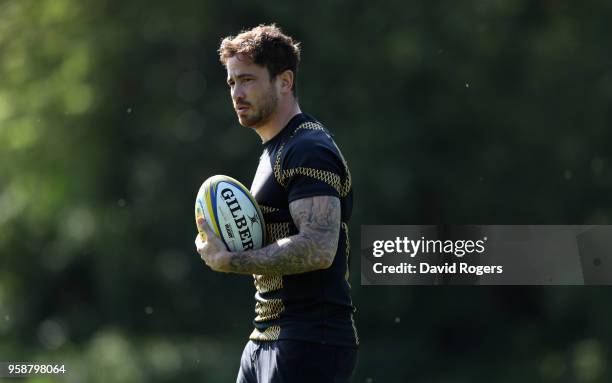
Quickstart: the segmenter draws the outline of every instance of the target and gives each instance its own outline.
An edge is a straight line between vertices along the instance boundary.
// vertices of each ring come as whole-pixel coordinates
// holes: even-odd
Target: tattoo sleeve
[[[278,275],[296,274],[330,267],[333,261],[337,249],[341,222],[341,210],[339,198],[331,196],[316,196],[302,199],[291,202],[289,207],[292,218],[298,230],[298,234],[281,239],[261,249],[230,253],[230,272],[247,274]]]

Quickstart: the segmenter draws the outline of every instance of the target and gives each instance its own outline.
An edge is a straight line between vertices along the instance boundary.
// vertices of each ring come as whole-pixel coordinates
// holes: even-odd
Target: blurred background
[[[353,293],[362,348],[354,382],[610,382],[612,338],[610,288],[601,287],[460,287],[360,286],[358,245],[361,224],[609,224],[612,219],[612,47],[609,42],[612,3],[552,0],[432,1],[370,1],[314,0],[302,5],[277,0],[264,2],[187,0],[168,2],[101,0],[0,0],[0,361],[44,361],[65,363],[68,373],[63,382],[234,382],[241,351],[252,328],[254,287],[250,277],[210,272],[195,252],[194,198],[200,185],[210,174],[229,174],[250,186],[261,148],[258,136],[237,123],[216,51],[221,38],[257,24],[275,22],[302,43],[303,59],[298,84],[301,107],[329,126],[350,165],[354,179],[355,211],[351,224]],[[23,382],[54,382],[44,377]]]

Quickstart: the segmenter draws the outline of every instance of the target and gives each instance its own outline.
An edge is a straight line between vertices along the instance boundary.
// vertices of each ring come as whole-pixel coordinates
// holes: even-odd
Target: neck
[[[270,117],[268,121],[264,124],[255,128],[256,133],[260,136],[262,143],[265,143],[271,139],[279,133],[295,115],[301,113],[300,107],[295,99],[288,101],[285,103],[280,102],[276,110]]]

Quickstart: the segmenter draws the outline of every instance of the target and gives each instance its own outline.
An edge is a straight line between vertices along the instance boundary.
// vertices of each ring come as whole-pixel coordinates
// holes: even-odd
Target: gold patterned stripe
[[[254,283],[257,291],[261,294],[278,290],[283,288],[282,280],[282,276],[260,275],[254,275]]]
[[[284,149],[286,142],[283,142],[280,147],[276,155],[273,171],[275,179],[282,185],[285,186],[282,182],[281,175],[281,161],[282,153]]]
[[[342,222],[341,227],[345,234],[345,249],[346,265],[346,269],[345,278],[350,289],[351,287],[349,280],[349,266],[350,244],[348,224],[346,222]],[[355,338],[356,344],[359,345],[359,339],[354,319],[353,312],[350,316],[353,330]],[[351,300],[351,306],[353,306],[352,298]]]
[[[298,130],[305,129],[316,130],[325,131],[324,127],[320,124],[315,122],[308,121],[301,124],[296,128],[291,137],[295,136]]]
[[[268,214],[276,212],[280,211],[279,210],[278,208],[271,207],[263,205],[259,205],[260,209],[261,210],[263,214]]]
[[[350,287],[349,276],[349,264],[350,244],[348,226],[346,222],[342,222],[341,224],[341,228],[345,235],[345,256],[346,266],[345,279],[349,285],[349,289],[351,286]]]
[[[257,315],[255,319],[254,318],[255,322],[265,322],[270,320],[277,319],[284,310],[284,305],[281,299],[270,299],[268,300],[264,300],[256,303],[255,312]]]
[[[249,337],[250,340],[267,341],[278,340],[281,330],[280,326],[271,326],[262,332],[260,332],[256,327],[252,332]]]
[[[272,243],[279,239],[288,237],[290,234],[290,222],[281,222],[279,223],[267,223],[266,225],[267,237],[268,243]]]
[[[326,183],[334,188],[338,192],[341,197],[345,197],[348,193],[350,189],[350,183],[348,182],[342,183],[340,176],[332,172],[328,171],[305,167],[294,168],[285,170],[282,175],[283,182],[296,175],[301,175],[310,177]]]
[[[336,143],[332,141],[336,149],[336,150],[340,157],[342,161],[344,168],[346,176],[346,178],[344,183],[342,192],[340,193],[343,197],[347,195],[348,195],[349,192],[352,186],[352,179],[348,164],[339,148]]]

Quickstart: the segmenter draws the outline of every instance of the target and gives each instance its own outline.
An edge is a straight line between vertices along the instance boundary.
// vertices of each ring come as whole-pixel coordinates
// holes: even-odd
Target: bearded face
[[[230,87],[233,104],[238,118],[241,125],[252,128],[256,128],[266,123],[275,111],[278,104],[279,97],[275,79],[271,80],[268,70],[264,67],[253,63],[235,56],[230,58],[227,62],[228,84]]]

